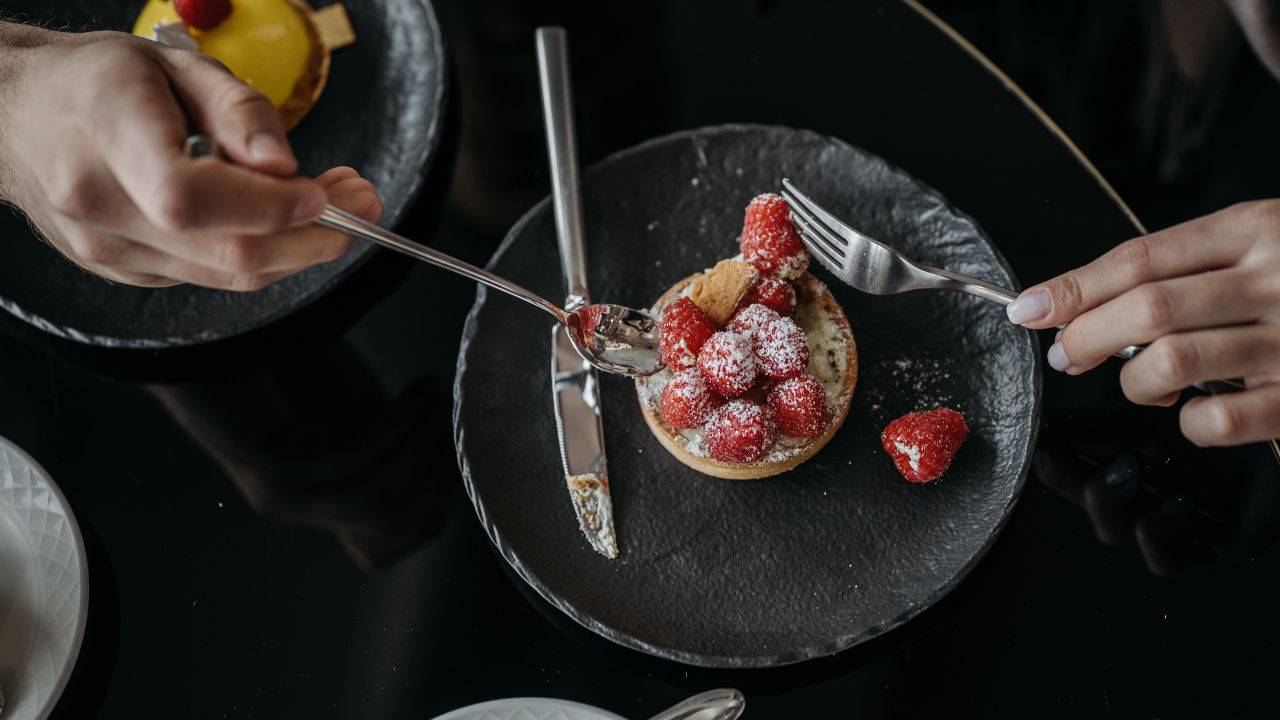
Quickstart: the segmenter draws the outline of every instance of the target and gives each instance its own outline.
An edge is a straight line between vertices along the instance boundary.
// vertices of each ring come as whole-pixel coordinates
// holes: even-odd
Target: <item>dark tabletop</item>
[[[423,718],[483,699],[530,695],[569,698],[640,718],[695,692],[726,684],[748,692],[748,717],[1271,717],[1275,707],[1270,681],[1280,622],[1275,606],[1280,553],[1271,546],[1280,526],[1280,471],[1268,446],[1204,452],[1178,439],[1175,412],[1132,410],[1119,399],[1113,366],[1084,378],[1046,377],[1041,447],[1018,509],[992,552],[948,598],[900,629],[835,657],[774,670],[715,672],[680,666],[614,646],[571,623],[522,585],[492,548],[463,493],[453,453],[450,391],[461,325],[475,292],[468,283],[428,267],[412,268],[387,298],[339,337],[316,337],[228,362],[216,377],[161,387],[118,381],[61,359],[27,337],[0,333],[0,432],[31,453],[61,485],[85,533],[92,597],[83,651],[55,718]],[[736,121],[805,126],[875,152],[940,191],[984,227],[1026,285],[1078,264],[1138,232],[1132,218],[1077,153],[1015,93],[923,14],[900,2],[658,2],[611,11],[596,3],[439,3],[460,96],[460,139],[453,189],[433,245],[483,263],[513,220],[548,190],[533,61],[532,29],[545,21],[568,26],[573,54],[581,153],[587,163],[646,138],[685,128]],[[400,224],[408,235],[427,233],[439,218],[424,209]],[[1124,182],[1161,196],[1134,163]],[[1275,83],[1261,85],[1260,108],[1277,108]],[[962,2],[937,2],[938,8],[972,21]],[[1153,198],[1140,215],[1177,217]],[[1257,82],[1246,63],[1231,82]],[[986,48],[998,60],[1006,42]],[[1111,74],[1137,73],[1121,62]]]

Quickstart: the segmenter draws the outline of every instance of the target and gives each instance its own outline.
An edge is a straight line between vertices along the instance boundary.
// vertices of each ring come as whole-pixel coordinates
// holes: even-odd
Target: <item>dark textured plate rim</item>
[[[18,303],[0,295],[0,307],[18,320],[61,339],[81,345],[122,350],[163,350],[195,347],[232,338],[275,323],[306,308],[356,273],[379,249],[371,245],[357,245],[355,256],[342,270],[300,297],[294,302],[250,323],[188,336],[173,336],[162,338],[127,338],[83,332],[73,327],[54,322],[37,313],[28,311]],[[427,140],[413,158],[416,168],[403,204],[385,215],[381,223],[384,227],[395,228],[419,198],[432,165],[438,158],[443,132],[450,77],[445,40],[431,0],[415,0],[426,15],[428,32],[435,41],[431,44],[434,63],[439,69],[440,80],[436,85],[433,101],[436,107],[427,129]]]
[[[480,285],[464,324],[453,383],[453,421],[455,449],[465,490],[489,539],[513,570],[546,601],[585,628],[621,646],[680,663],[709,668],[732,669],[775,667],[833,655],[897,628],[934,605],[964,581],[997,542],[1025,488],[1038,433],[1042,399],[1042,366],[1037,335],[1027,332],[1032,356],[1033,399],[1029,430],[1014,489],[1000,511],[999,519],[972,557],[929,596],[892,619],[858,632],[836,637],[832,641],[773,654],[752,656],[710,655],[657,645],[609,626],[558,597],[521,560],[489,517],[483,501],[479,496],[464,449],[465,435],[461,425],[462,383],[467,366],[467,354],[476,330],[477,318],[488,296],[487,287]],[[1017,289],[1020,285],[1006,258],[976,222],[931,187],[882,158],[842,140],[810,130],[778,125],[731,123],[684,130],[657,137],[607,156],[584,172],[584,180],[604,166],[647,151],[658,145],[681,141],[701,135],[748,131],[783,131],[814,136],[849,149],[881,163],[922,192],[941,200],[949,211],[970,224]],[[485,267],[492,270],[536,216],[550,204],[550,197],[543,197],[514,224]]]

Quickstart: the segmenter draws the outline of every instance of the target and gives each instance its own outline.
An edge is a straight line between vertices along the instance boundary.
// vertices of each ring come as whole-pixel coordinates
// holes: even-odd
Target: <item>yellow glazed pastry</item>
[[[201,51],[220,61],[237,77],[267,97],[279,111],[287,129],[295,126],[319,98],[328,74],[329,53],[322,40],[315,24],[313,11],[304,0],[232,0],[232,12],[228,18],[209,30],[187,29]],[[148,0],[133,28],[134,35],[153,37],[156,24],[165,25],[183,22],[170,0]]]

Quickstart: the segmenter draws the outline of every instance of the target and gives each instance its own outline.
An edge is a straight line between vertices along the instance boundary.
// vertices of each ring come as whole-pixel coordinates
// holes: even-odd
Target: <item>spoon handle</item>
[[[586,257],[582,215],[566,32],[563,28],[550,26],[537,28],[536,39],[541,95],[551,173],[554,212],[563,270],[567,284],[566,308],[571,311],[590,303],[586,275]]]
[[[328,205],[315,223],[376,244],[451,271],[516,297],[544,310],[563,323],[567,320],[564,311],[549,301],[523,287],[466,262],[416,242],[373,224],[332,205]]]
[[[377,226],[330,204],[314,222],[319,225],[359,238],[454,272],[523,300],[545,311],[562,323],[566,323],[566,314],[561,308],[525,288],[463,261]],[[209,137],[197,134],[187,137],[182,150],[183,155],[192,159],[207,157],[221,157],[217,144]]]

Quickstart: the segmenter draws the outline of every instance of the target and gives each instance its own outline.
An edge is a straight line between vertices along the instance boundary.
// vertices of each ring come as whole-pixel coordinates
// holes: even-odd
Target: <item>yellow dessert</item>
[[[279,111],[286,128],[292,128],[310,109],[319,97],[328,74],[329,52],[316,25],[315,14],[305,0],[232,0],[232,11],[229,17],[211,29],[186,28],[198,49],[221,62],[237,77],[267,97]],[[149,0],[134,25],[133,34],[153,38],[156,27],[181,23],[181,19],[170,0]]]

